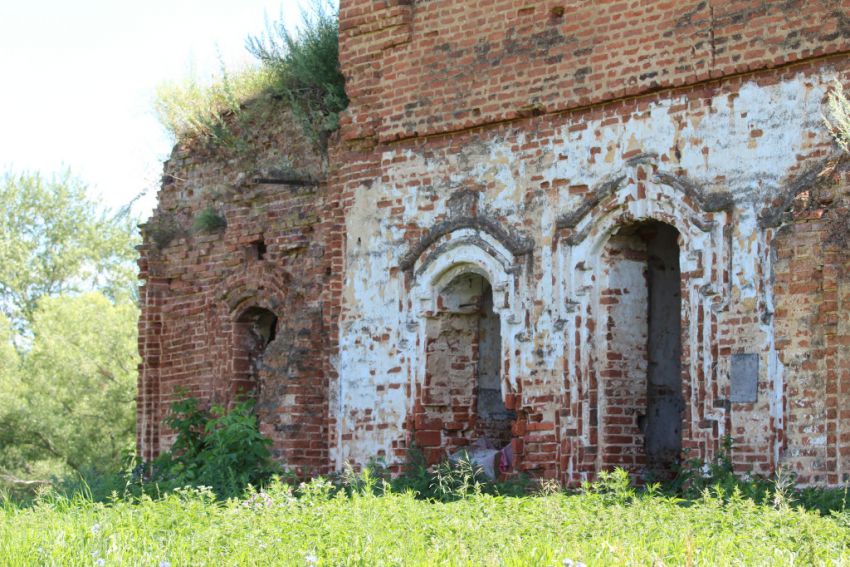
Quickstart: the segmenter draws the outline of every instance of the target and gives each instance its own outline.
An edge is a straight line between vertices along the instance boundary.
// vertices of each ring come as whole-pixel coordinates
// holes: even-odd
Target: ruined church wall
[[[481,275],[492,287],[492,317],[498,321],[502,402],[515,419],[510,432],[518,471],[575,483],[614,463],[640,466],[646,457],[640,416],[648,359],[637,345],[647,318],[639,250],[629,266],[610,253],[621,227],[653,219],[679,231],[682,318],[682,444],[687,457],[712,459],[730,437],[736,470],[770,474],[780,466],[792,469],[803,483],[838,484],[850,473],[850,292],[846,240],[846,165],[830,169],[837,152],[820,119],[825,95],[833,79],[848,80],[848,2],[621,2],[458,2],[447,0],[341,0],[340,55],[351,104],[332,143],[326,181],[315,185],[285,181],[290,166],[319,178],[323,167],[280,108],[241,129],[249,150],[178,147],[167,164],[158,209],[144,233],[140,338],[139,448],[146,459],[168,447],[172,435],[160,425],[177,385],[208,402],[228,402],[241,364],[236,348],[239,314],[251,306],[272,311],[279,317],[277,336],[265,353],[258,414],[279,461],[308,475],[383,458],[398,469],[414,444],[427,445],[430,460],[471,439],[476,429],[465,424],[476,405],[474,385],[448,384],[459,393],[432,413],[421,411],[435,367],[460,380],[483,355],[479,344],[453,341],[476,332],[434,334],[446,313],[439,295],[461,275]],[[226,230],[210,233],[191,231],[192,221],[210,204],[228,220]],[[267,251],[259,260],[254,245],[261,237]],[[161,246],[154,236],[171,231],[174,236]],[[453,354],[451,361],[432,358],[435,350]]]
[[[835,150],[820,120],[828,84],[847,70],[841,59],[828,58],[567,111],[467,128],[460,118],[445,127],[446,134],[394,140],[381,129],[403,123],[387,112],[373,122],[372,138],[348,137],[359,167],[342,188],[346,211],[346,273],[341,304],[339,430],[333,458],[363,462],[377,455],[403,460],[417,425],[410,422],[423,372],[419,319],[429,313],[419,294],[423,279],[436,274],[430,265],[406,265],[410,251],[437,228],[469,213],[480,220],[467,237],[492,224],[502,228],[521,255],[500,248],[510,274],[503,292],[505,398],[520,415],[515,427],[515,444],[523,471],[577,481],[619,457],[601,454],[600,427],[606,424],[598,370],[602,361],[599,301],[601,280],[599,246],[618,224],[650,218],[673,224],[684,236],[682,257],[685,403],[684,444],[688,457],[711,458],[719,453],[725,436],[731,437],[737,469],[768,473],[785,464],[800,474],[803,482],[827,482],[827,474],[811,474],[809,454],[840,451],[833,436],[813,437],[817,412],[799,421],[800,406],[824,407],[827,388],[802,390],[808,375],[785,367],[785,342],[806,331],[786,312],[774,322],[774,303],[785,304],[791,291],[773,280],[774,250],[780,259],[788,235],[766,221]],[[460,230],[435,239],[421,254],[429,262],[451,266],[478,263]],[[732,402],[730,393],[732,355],[750,353],[758,357],[756,402]],[[474,213],[453,211],[453,199],[466,192],[474,193]],[[404,45],[385,49],[379,59],[403,59]],[[376,82],[376,93],[393,85],[393,78]],[[576,211],[586,211],[585,219],[572,226]],[[418,12],[411,26],[415,47]],[[373,153],[356,146],[375,142]],[[823,440],[823,450],[811,446]]]
[[[850,3],[845,0],[723,1],[697,0],[637,2],[561,0],[553,2],[531,2],[516,0],[463,1],[449,0],[341,0],[340,9],[341,57],[352,107],[343,135],[353,138],[375,137],[382,142],[440,134],[527,116],[581,108],[611,100],[792,63],[812,57],[844,52],[850,48]]]
[[[273,440],[273,455],[289,468],[307,474],[324,472],[328,469],[327,432],[327,383],[324,370],[326,348],[321,299],[326,274],[322,222],[327,188],[317,181],[322,170],[321,161],[303,138],[301,132],[281,102],[261,100],[248,104],[261,105],[245,115],[257,121],[250,123],[231,117],[230,127],[235,145],[208,144],[198,141],[177,146],[166,164],[156,211],[143,228],[144,243],[141,248],[142,312],[139,343],[143,358],[139,382],[139,451],[148,460],[169,447],[174,435],[162,423],[172,401],[180,397],[178,388],[199,399],[203,406],[232,404],[236,399],[236,378],[255,371],[256,409],[262,432]],[[268,310],[278,317],[275,339],[266,348],[259,368],[248,368],[257,361],[247,360],[244,346],[249,328],[238,324],[240,316],[252,308]],[[209,209],[227,222],[223,229],[205,230],[194,225],[199,216]]]
[[[847,252],[848,213],[846,201],[847,187],[846,182],[842,187],[804,193],[796,205],[792,221],[780,230],[773,243],[776,346],[781,377],[785,382],[783,404],[787,438],[784,449],[786,464],[804,482],[835,485],[847,482],[850,466],[850,361],[848,357],[850,342],[850,299],[848,281],[850,257]],[[845,202],[837,204],[835,193],[843,190]]]
[[[673,225],[680,232],[682,293],[683,443],[687,457],[713,458],[729,436],[737,470],[770,473],[780,465],[792,468],[804,483],[836,483],[847,458],[846,362],[841,261],[827,235],[841,208],[835,203],[810,207],[818,213],[784,215],[796,198],[821,182],[818,174],[835,150],[821,122],[823,98],[833,77],[846,78],[850,5],[845,2],[601,2],[522,3],[511,0],[471,3],[442,0],[342,0],[340,10],[341,55],[351,106],[343,118],[334,185],[339,203],[345,275],[334,279],[342,300],[329,309],[340,322],[335,361],[339,395],[331,412],[340,417],[331,454],[336,462],[383,456],[401,462],[419,429],[412,417],[427,369],[423,322],[433,316],[432,296],[450,274],[479,269],[492,281],[502,329],[505,404],[517,412],[513,442],[523,470],[576,483],[618,456],[600,435],[600,427],[633,426],[634,418],[611,415],[601,369],[613,366],[619,329],[602,328],[609,265],[599,259],[608,237],[624,224],[649,218]],[[747,392],[733,391],[731,376],[743,368]],[[847,180],[840,178],[829,190],[840,196]],[[636,434],[632,453],[641,453],[641,439]]]

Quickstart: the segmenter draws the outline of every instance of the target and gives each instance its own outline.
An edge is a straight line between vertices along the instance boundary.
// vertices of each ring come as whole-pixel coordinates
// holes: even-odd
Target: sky
[[[307,0],[147,0],[138,3],[125,0],[1,0],[0,13],[0,171],[37,171],[47,175],[67,169],[89,186],[91,195],[108,207],[119,208],[145,192],[135,207],[139,214],[146,217],[153,208],[163,161],[171,151],[172,142],[151,111],[156,86],[164,80],[181,80],[194,68],[199,77],[207,77],[219,71],[221,59],[230,67],[252,61],[244,46],[246,37],[264,32],[266,19],[300,23],[300,4]]]

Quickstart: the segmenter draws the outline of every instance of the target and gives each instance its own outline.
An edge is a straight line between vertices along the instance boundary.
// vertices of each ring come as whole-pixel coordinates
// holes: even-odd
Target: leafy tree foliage
[[[48,179],[38,174],[25,173],[17,174],[7,173],[0,181],[0,309],[20,331],[31,322],[38,302],[43,297],[96,289],[113,299],[132,293],[135,276],[133,237],[134,220],[129,214],[111,215],[87,197],[84,185],[68,173]]]
[[[329,135],[339,127],[339,114],[349,105],[339,61],[339,30],[337,13],[333,5],[323,0],[314,0],[312,12],[302,11],[302,26],[293,34],[282,19],[269,24],[265,35],[248,37],[247,48],[272,74],[272,89],[289,101],[294,115],[318,150],[326,155]]]
[[[124,453],[132,446],[135,408],[134,398],[138,363],[136,322],[139,314],[135,301],[135,220],[129,214],[111,215],[86,196],[84,185],[67,174],[50,179],[27,173],[6,175],[0,182],[0,486],[26,486],[66,474],[116,470]]]
[[[33,341],[21,364],[17,390],[21,402],[14,420],[15,439],[8,439],[26,453],[29,462],[46,458],[57,461],[79,472],[117,465],[133,437],[137,355],[136,330],[137,308],[130,302],[114,304],[99,292],[90,292],[79,296],[52,297],[43,299],[36,310],[33,323]]]

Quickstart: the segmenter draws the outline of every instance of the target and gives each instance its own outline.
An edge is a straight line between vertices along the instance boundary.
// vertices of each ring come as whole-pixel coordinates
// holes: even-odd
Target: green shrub
[[[810,487],[798,490],[794,494],[793,499],[798,505],[810,510],[817,511],[825,515],[834,513],[849,514],[848,507],[848,484],[841,488],[835,488],[829,489]]]
[[[429,468],[423,454],[417,447],[413,446],[408,451],[407,460],[400,474],[394,477],[390,475],[385,465],[377,461],[371,462],[361,473],[368,471],[368,477],[374,480],[373,484],[382,492],[387,486],[395,493],[412,493],[419,499],[450,502],[475,494],[487,494],[497,496],[527,496],[533,491],[534,485],[526,475],[520,475],[504,480],[493,480],[486,478],[481,468],[467,458],[461,458],[457,462],[445,461]]]
[[[197,232],[206,232],[208,233],[222,230],[227,227],[226,219],[211,206],[208,206],[197,215],[193,222],[193,229]]]
[[[708,488],[724,494],[731,494],[737,490],[744,496],[759,502],[766,502],[773,493],[772,481],[757,475],[740,475],[735,473],[732,461],[732,445],[731,438],[727,436],[724,440],[721,448],[714,460],[706,462],[700,459],[688,459],[677,469],[675,479],[665,484],[665,490],[670,493],[690,499],[699,497]]]
[[[482,467],[470,459],[467,453],[454,462],[447,460],[437,465],[434,470],[431,488],[440,500],[447,501],[464,498],[474,494],[482,494],[484,485],[487,481]]]
[[[262,64],[272,77],[271,88],[277,95],[282,96],[289,102],[293,114],[316,149],[326,156],[329,135],[339,127],[339,115],[348,105],[344,77],[341,72],[339,60],[339,37],[338,16],[333,5],[322,0],[314,0],[312,14],[302,11],[302,23],[298,31],[293,34],[282,20],[268,24],[265,35],[248,37],[247,48]]]
[[[428,466],[424,455],[420,449],[415,446],[411,446],[407,452],[407,459],[402,470],[402,474],[393,479],[393,489],[399,492],[411,492],[422,498],[427,498],[433,496],[431,487],[433,483],[432,478],[432,473],[428,470]]]
[[[257,419],[253,412],[253,401],[249,400],[237,404],[229,411],[220,406],[214,406],[208,411],[201,408],[197,399],[188,397],[172,403],[171,412],[164,422],[178,434],[171,450],[161,455],[153,464],[153,480],[166,489],[182,486],[209,486],[220,498],[240,495],[248,485],[262,485],[281,470],[272,459],[269,448],[271,441],[259,432]]]
[[[603,501],[608,504],[614,504],[625,505],[632,501],[637,495],[636,490],[632,487],[630,478],[628,472],[624,469],[619,467],[612,471],[600,471],[596,481],[584,483],[582,487],[583,492],[600,496]]]

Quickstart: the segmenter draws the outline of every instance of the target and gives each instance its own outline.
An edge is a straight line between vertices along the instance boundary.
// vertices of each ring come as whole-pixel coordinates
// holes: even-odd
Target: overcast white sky
[[[286,22],[300,23],[299,0],[147,0],[141,3],[124,0],[1,0],[0,9],[0,170],[35,170],[50,174],[67,167],[111,207],[123,206],[143,190],[149,192],[138,208],[146,216],[152,208],[163,161],[172,145],[153,115],[151,102],[156,85],[163,80],[182,78],[193,65],[202,77],[219,71],[219,52],[228,65],[252,59],[244,48],[245,37],[264,31],[266,14],[273,21],[283,15]]]

